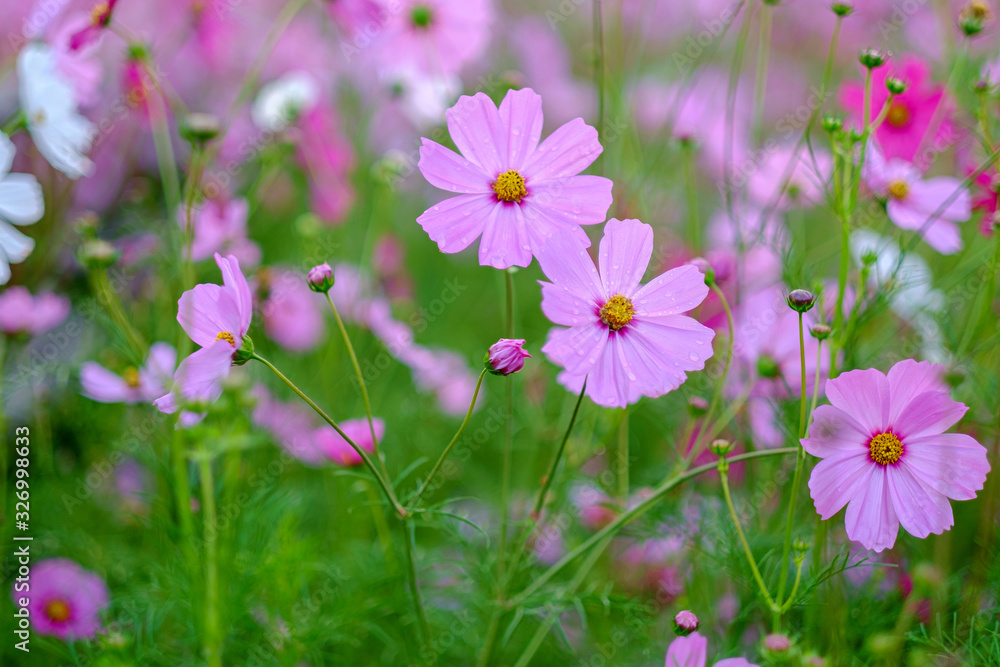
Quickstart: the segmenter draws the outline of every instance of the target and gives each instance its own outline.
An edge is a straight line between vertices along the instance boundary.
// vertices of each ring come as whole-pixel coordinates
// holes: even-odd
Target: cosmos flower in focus
[[[31,571],[30,594],[12,589],[13,602],[19,606],[18,600],[23,597],[29,600],[28,606],[33,630],[39,634],[53,636],[68,641],[93,638],[101,627],[100,612],[109,604],[109,592],[104,580],[98,575],[84,569],[72,560],[60,558],[49,558],[33,564]]]
[[[808,437],[800,441],[807,452],[822,459],[814,468],[808,484],[818,513],[826,521],[847,504],[845,525],[848,537],[877,552],[893,546],[900,526],[919,539],[948,530],[954,522],[949,499],[970,500],[982,488],[990,468],[985,448],[967,434],[943,433],[964,415],[968,407],[951,399],[941,377],[943,367],[907,359],[894,365],[886,375],[875,369],[849,371],[826,383],[826,392],[831,404],[816,408]]]
[[[243,349],[244,339],[252,318],[252,299],[249,287],[236,258],[232,256],[224,258],[216,253],[215,260],[223,275],[223,285],[200,284],[185,292],[179,300],[177,320],[192,340],[201,347],[181,362],[174,375],[174,390],[152,402],[161,412],[172,413],[178,410],[180,401],[212,403],[222,395],[222,381],[228,376],[236,355]]]
[[[642,395],[656,397],[678,388],[686,379],[688,371],[701,370],[712,353],[713,330],[682,314],[701,304],[708,291],[703,275],[694,266],[686,265],[668,271],[644,286],[639,285],[653,251],[653,229],[639,220],[609,220],[600,247],[598,271],[584,246],[565,236],[552,238],[537,256],[543,272],[552,282],[542,282],[542,311],[555,324],[570,328],[552,328],[542,350],[552,362],[564,368],[558,380],[572,389],[578,383],[568,380],[588,375],[587,394],[597,404],[609,407],[624,407]]]
[[[73,88],[58,71],[55,54],[49,46],[34,42],[25,46],[19,54],[17,64],[21,108],[24,114],[29,133],[39,151],[53,167],[64,173],[71,179],[76,179],[90,174],[94,164],[84,155],[90,148],[96,129],[94,125],[78,112],[76,94]]]
[[[897,226],[903,229],[917,231],[931,247],[943,254],[952,254],[962,249],[962,240],[957,223],[967,221],[971,215],[971,198],[960,179],[946,176],[923,178],[920,172],[913,164],[901,159],[885,159],[877,146],[871,144],[867,153],[863,174],[867,184],[875,193],[887,199],[886,209],[889,219]]]
[[[33,175],[9,172],[17,149],[5,133],[0,132],[0,284],[6,284],[10,278],[10,264],[24,261],[34,248],[34,240],[17,231],[12,225],[29,225],[38,221],[44,213],[44,201],[41,187]]]
[[[612,181],[599,176],[578,176],[603,152],[595,129],[578,118],[562,126],[539,144],[543,122],[541,97],[529,89],[508,92],[498,109],[485,93],[462,97],[446,114],[449,132],[461,155],[424,137],[418,167],[430,184],[460,194],[427,209],[417,221],[444,253],[458,253],[480,237],[479,264],[501,269],[513,266],[527,267],[548,238],[564,235],[571,236],[586,248],[590,241],[579,225],[603,223],[612,199]]]
[[[116,374],[95,362],[85,362],[80,368],[80,380],[84,395],[96,401],[106,403],[137,403],[153,401],[169,389],[176,363],[176,352],[170,344],[159,342],[151,346],[146,366],[139,369],[132,367],[128,368],[120,375]]]

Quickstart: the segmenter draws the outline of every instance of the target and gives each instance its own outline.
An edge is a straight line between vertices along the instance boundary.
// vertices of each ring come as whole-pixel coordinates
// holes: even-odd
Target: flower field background
[[[4,665],[313,665],[1000,666],[1000,483],[1000,357],[997,282],[1000,269],[1000,26],[993,1],[659,0],[180,0],[176,2],[41,0],[0,6],[0,423]]]

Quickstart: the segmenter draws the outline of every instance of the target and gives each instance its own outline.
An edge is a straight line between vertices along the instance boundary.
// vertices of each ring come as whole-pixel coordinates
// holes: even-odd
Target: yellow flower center
[[[491,184],[498,200],[519,203],[526,194],[526,190],[524,178],[515,170],[509,170],[498,175],[495,182]]]
[[[896,435],[891,432],[886,432],[875,435],[871,440],[869,444],[871,460],[883,466],[896,463],[900,458],[903,452],[903,444]]]
[[[108,2],[100,2],[92,8],[90,18],[93,25],[98,26],[103,25],[107,18],[110,8]]]
[[[49,602],[45,605],[44,610],[45,614],[51,621],[58,622],[64,622],[70,618],[70,608],[63,600],[57,599]]]
[[[628,324],[633,318],[636,312],[632,300],[620,294],[617,294],[608,299],[600,311],[600,315],[601,321],[613,331],[617,331]]]
[[[902,181],[895,181],[889,185],[889,194],[896,199],[902,199],[906,197],[908,193],[908,187],[906,183]]]
[[[898,101],[893,101],[890,106],[886,116],[886,122],[891,126],[899,128],[908,125],[911,119],[911,113],[908,107],[904,104]]]
[[[134,388],[138,387],[140,384],[140,376],[138,370],[133,367],[129,367],[124,371],[122,376],[128,386]]]
[[[225,340],[231,344],[236,349],[236,343],[233,334],[227,331],[223,331],[218,334],[216,340]]]

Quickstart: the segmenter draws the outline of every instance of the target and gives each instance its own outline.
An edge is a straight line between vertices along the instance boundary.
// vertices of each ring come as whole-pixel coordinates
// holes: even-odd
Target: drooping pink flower
[[[347,441],[329,425],[323,425],[315,431],[314,436],[318,448],[328,459],[345,467],[353,467],[363,463],[362,458]],[[357,445],[369,453],[374,452],[374,442],[371,436],[371,429],[366,419],[345,420],[338,424],[344,433]],[[380,443],[384,437],[385,427],[384,420],[374,417],[373,422],[376,437]]]
[[[248,202],[243,198],[231,199],[219,198],[204,201],[193,208],[191,214],[193,237],[191,248],[192,260],[199,261],[212,257],[216,253],[225,253],[233,255],[245,266],[255,266],[260,262],[261,252],[257,244],[247,239]],[[182,228],[186,225],[186,212],[182,207],[178,212],[178,221]]]
[[[153,401],[168,391],[173,377],[176,361],[176,352],[170,344],[159,342],[151,346],[146,365],[139,369],[128,367],[120,376],[95,362],[85,362],[80,368],[80,380],[84,395],[93,400],[105,403],[137,403]]]
[[[542,269],[552,283],[542,282],[542,310],[553,323],[570,328],[551,330],[542,351],[569,376],[589,375],[586,394],[599,405],[623,407],[642,395],[656,397],[678,388],[686,379],[686,371],[701,370],[712,353],[713,330],[682,314],[702,303],[708,291],[702,274],[691,265],[671,269],[640,288],[640,281],[648,265],[653,249],[653,229],[639,220],[609,220],[600,247],[599,272],[584,247],[571,238],[554,236],[537,256]]]
[[[215,260],[223,275],[223,285],[200,284],[185,292],[179,300],[177,320],[192,340],[201,347],[181,362],[174,375],[174,390],[152,402],[162,413],[175,413],[183,402],[214,402],[222,393],[222,381],[229,375],[235,355],[241,350],[252,318],[252,295],[237,259],[231,255],[225,258],[216,253]]]
[[[109,592],[104,580],[98,575],[84,569],[76,562],[62,558],[49,558],[34,564],[31,571],[30,591],[18,591],[16,585],[12,589],[12,596],[15,606],[21,608],[21,599],[26,599],[33,630],[39,634],[53,636],[68,641],[93,638],[101,627],[100,612],[109,604]]]
[[[689,635],[678,637],[671,642],[666,655],[665,667],[705,667],[707,660],[708,639],[698,632],[694,632]],[[714,667],[757,667],[743,658],[728,658],[715,663]]]
[[[913,164],[900,159],[885,159],[877,146],[870,144],[863,172],[867,185],[877,194],[888,199],[886,208],[889,219],[901,229],[917,231],[931,247],[943,254],[953,254],[962,248],[963,244],[957,223],[967,221],[971,215],[971,199],[961,180],[945,176],[924,179],[919,171]]]
[[[402,0],[383,13],[388,16],[377,44],[376,58],[383,64],[389,66],[407,65],[417,67],[431,74],[445,74],[456,73],[483,53],[490,36],[490,27],[493,17],[492,0]],[[353,53],[348,45],[344,50],[349,60]]]
[[[305,277],[295,272],[286,270],[269,270],[262,273],[261,288],[267,295],[260,305],[265,333],[273,340],[286,349],[293,352],[303,352],[314,348],[322,339],[325,332],[325,322],[323,314],[327,308],[323,298],[315,293],[309,286]]]
[[[539,144],[543,121],[540,96],[529,89],[508,92],[498,109],[485,93],[462,97],[446,114],[449,131],[461,156],[433,141],[423,138],[418,166],[427,180],[436,187],[460,194],[431,207],[416,220],[445,253],[457,253],[481,236],[479,255],[480,264],[502,269],[512,266],[526,267],[548,238],[569,234],[586,248],[590,241],[579,225],[602,223],[612,200],[612,181],[598,176],[578,176],[579,172],[589,166],[602,151],[596,130],[578,119],[568,122]]]
[[[807,452],[822,459],[811,473],[809,485],[818,514],[826,521],[847,504],[845,526],[849,538],[876,552],[894,546],[899,525],[918,538],[941,533],[953,525],[953,513],[948,499],[971,500],[983,486],[989,467],[985,448],[968,435],[943,432],[963,416],[968,407],[951,399],[941,377],[943,367],[906,359],[894,365],[886,375],[875,369],[849,371],[826,383],[826,394],[831,404],[815,409],[808,437],[800,441]]]
[[[915,163],[926,170],[921,151],[933,147],[937,153],[947,147],[947,142],[957,139],[957,131],[952,122],[953,104],[942,86],[930,82],[930,67],[916,55],[905,55],[900,58],[890,60],[886,65],[873,70],[869,118],[874,120],[883,108],[889,96],[885,83],[890,76],[902,79],[908,86],[903,93],[894,97],[884,120],[875,131],[875,137],[882,148],[887,159],[899,159]],[[859,129],[863,123],[864,83],[857,81],[844,83],[839,93],[839,101],[848,113],[850,121]]]
[[[65,320],[70,311],[70,303],[67,298],[50,292],[44,292],[34,296],[24,286],[13,286],[0,293],[0,330],[9,335],[27,334],[32,335],[39,335],[57,326]]]

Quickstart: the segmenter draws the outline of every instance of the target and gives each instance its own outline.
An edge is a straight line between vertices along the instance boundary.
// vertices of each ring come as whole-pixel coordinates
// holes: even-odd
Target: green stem
[[[974,309],[970,315],[956,356],[960,358],[967,350],[972,341],[984,322],[989,322],[995,296],[998,269],[1000,269],[1000,231],[994,231],[994,254],[986,271],[987,277],[982,281],[978,297],[981,301],[978,309]]]
[[[732,177],[735,124],[736,95],[742,67],[743,57],[752,21],[752,17],[755,0],[745,0],[742,4],[743,12],[734,55],[730,68],[728,84],[724,126],[724,157],[723,180],[725,187],[725,199],[726,211],[730,218],[734,220],[733,191]],[[742,235],[737,234],[738,238],[742,244]]]
[[[800,388],[801,399],[800,404],[800,422],[799,437],[804,439],[806,428],[806,415],[807,395],[806,368],[804,338],[803,313],[800,312],[798,318],[801,375],[800,378],[801,383]],[[816,370],[817,378],[819,370],[818,366]]]
[[[407,503],[414,509],[421,497],[433,481],[438,471],[450,452],[461,436],[467,426],[475,406],[482,382],[488,370],[484,368],[479,375],[472,399],[466,414],[458,430],[441,454],[429,473],[414,495]]]
[[[513,432],[513,382],[508,382],[506,386],[505,405],[506,424],[503,453],[501,489],[501,529],[498,550],[498,581],[503,582],[505,573],[505,560],[508,532],[510,483],[511,479]],[[514,335],[513,306],[513,282],[511,270],[504,271],[506,298],[505,302],[506,330],[507,338],[512,339]]]
[[[626,505],[629,489],[629,416],[628,405],[622,410],[621,421],[619,426],[617,456],[618,456],[618,470],[616,475],[618,486],[618,494],[622,501],[622,507]]]
[[[595,45],[595,83],[598,94],[598,123],[597,127],[599,138],[602,142],[605,138],[605,91],[606,87],[605,76],[605,63],[602,2],[598,0],[592,0],[593,16],[593,37]],[[598,159],[599,174],[604,175],[604,160]]]
[[[774,611],[778,608],[770,595],[764,582],[755,560],[733,504],[728,482],[728,469],[730,461],[725,456],[721,456],[716,466],[718,470],[725,501],[739,538],[746,558],[761,594],[770,609]],[[737,460],[734,456],[732,460]]]
[[[544,479],[542,487],[540,491],[532,512],[531,517],[534,522],[540,520],[541,513],[548,493],[553,483],[557,470],[559,464],[578,415],[581,404],[586,391],[588,376],[585,379],[579,395],[576,402],[568,425],[552,463]]]
[[[781,605],[781,613],[785,613],[789,609],[790,609],[793,603],[800,584],[801,577],[803,566],[803,559],[796,559],[796,573],[792,589],[789,594],[789,596],[785,603]]]
[[[817,340],[817,350],[816,369],[815,371],[811,405],[809,415],[809,422],[811,423],[812,416],[815,412],[818,401],[819,391],[819,386],[821,371],[822,349],[822,340]],[[808,430],[809,423],[806,423],[806,429]],[[801,435],[804,437],[805,433]]]
[[[213,475],[211,467],[211,460],[207,452],[200,452],[199,461],[203,507],[203,530],[206,554],[205,573],[205,636],[203,642],[203,655],[209,667],[221,667],[222,663],[218,599],[219,587],[218,582],[217,541],[218,537]]]
[[[416,613],[419,621],[421,633],[420,644],[424,647],[430,640],[432,635],[421,596],[415,562],[415,530],[409,517],[404,523],[405,538],[404,540],[408,572],[408,581]]]
[[[755,83],[753,129],[755,134],[759,139],[762,129],[763,110],[766,94],[766,87],[769,63],[772,21],[774,6],[766,2],[763,6],[760,22],[760,30],[758,44],[758,56]]]
[[[380,486],[387,499],[401,518],[407,516],[407,512],[396,498],[386,479],[384,479],[366,451],[355,443],[342,430],[316,403],[305,394],[270,362],[256,354],[251,357],[261,362],[275,374],[341,436],[355,451],[361,458]]]
[[[512,599],[508,606],[516,606],[535,593],[558,572],[605,537],[616,532],[622,527],[642,515],[654,506],[668,493],[677,486],[706,472],[717,469],[717,464],[713,463],[697,467],[676,475],[665,481],[653,491],[649,497],[627,512],[622,514],[564,556],[540,575],[523,591]],[[797,452],[796,448],[778,448],[750,452],[727,458],[730,463],[765,457],[783,455]]]
[[[699,202],[698,197],[695,159],[696,161],[696,154],[694,142],[686,141],[682,143],[684,157],[684,170],[686,203],[690,241],[692,250],[697,255],[701,250]]]

